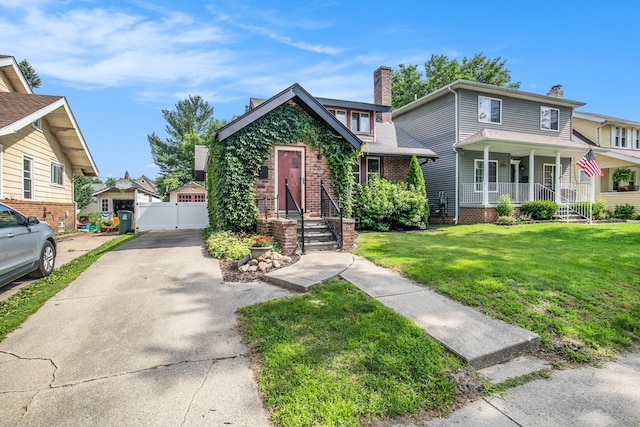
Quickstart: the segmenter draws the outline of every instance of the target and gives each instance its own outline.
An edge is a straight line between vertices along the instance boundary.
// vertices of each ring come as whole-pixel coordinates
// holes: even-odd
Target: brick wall
[[[406,182],[410,163],[410,158],[384,157],[382,163],[382,177],[383,177],[391,181],[401,181]]]
[[[292,255],[296,250],[298,246],[297,233],[297,220],[279,219],[270,219],[274,238],[277,240],[284,255]]]
[[[374,71],[374,103],[379,105],[392,106],[392,71],[391,67],[386,66],[382,66]],[[391,122],[391,115],[390,111],[385,113],[377,113],[376,118],[384,122]]]
[[[65,203],[43,202],[4,199],[3,203],[21,212],[27,216],[34,216],[41,220],[45,220],[54,232],[75,229],[75,203]]]
[[[491,207],[461,207],[460,209],[459,224],[492,223],[496,222],[497,218],[497,212],[495,208]]]

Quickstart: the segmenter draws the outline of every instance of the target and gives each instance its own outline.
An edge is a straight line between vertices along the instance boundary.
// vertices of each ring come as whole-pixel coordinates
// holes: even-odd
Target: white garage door
[[[154,203],[137,203],[136,206],[135,228],[137,232],[156,230],[195,229],[202,229],[208,227],[207,203],[185,202],[166,202],[160,203],[156,202]]]

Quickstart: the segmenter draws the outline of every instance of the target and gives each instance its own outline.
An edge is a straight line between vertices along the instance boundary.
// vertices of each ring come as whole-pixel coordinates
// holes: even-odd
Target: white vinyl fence
[[[153,203],[137,203],[135,209],[135,231],[138,232],[156,230],[196,229],[202,229],[208,227],[207,203],[187,202],[155,202]]]

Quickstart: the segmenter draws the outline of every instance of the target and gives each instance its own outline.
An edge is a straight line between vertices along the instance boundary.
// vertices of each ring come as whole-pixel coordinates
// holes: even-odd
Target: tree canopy
[[[25,79],[32,89],[40,87],[41,83],[41,79],[30,64],[26,59],[25,59],[18,63],[18,66]]]
[[[82,210],[91,203],[93,190],[92,184],[97,183],[103,182],[98,178],[81,175],[77,175],[73,177],[74,196],[74,200],[77,205],[77,209]]]
[[[167,123],[165,129],[167,139],[162,139],[154,132],[148,137],[154,162],[161,169],[156,179],[156,186],[161,193],[187,183],[193,180],[194,166],[194,153],[195,145],[203,145],[210,146],[213,139],[213,131],[223,124],[213,118],[213,108],[198,95],[190,95],[187,99],[177,102],[173,110],[163,109],[162,113]]]
[[[395,110],[419,98],[437,90],[459,79],[463,79],[488,84],[516,89],[520,87],[520,82],[511,82],[511,72],[506,67],[506,61],[499,57],[489,58],[482,53],[478,53],[471,58],[463,57],[462,61],[451,59],[444,55],[433,55],[425,64],[424,80],[422,72],[418,70],[418,65],[410,65],[400,64],[399,69],[392,72],[392,105]]]

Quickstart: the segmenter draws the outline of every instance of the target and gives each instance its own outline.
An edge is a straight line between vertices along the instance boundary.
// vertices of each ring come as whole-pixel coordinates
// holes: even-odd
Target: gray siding
[[[394,117],[394,122],[413,137],[435,152],[440,157],[435,162],[430,161],[422,167],[424,172],[427,195],[431,204],[436,204],[439,191],[445,191],[449,197],[449,214],[453,215],[455,191],[455,154],[452,147],[455,142],[455,103],[453,94],[448,94],[420,108],[411,111],[399,117]]]
[[[485,128],[516,132],[520,132],[567,139],[571,139],[571,108],[553,105],[552,103],[544,103],[483,93],[459,89],[460,99],[460,136],[461,140]],[[497,124],[478,121],[478,95],[487,96],[491,98],[500,99],[502,106],[502,124]],[[545,106],[559,109],[559,131],[540,130],[540,106]]]

